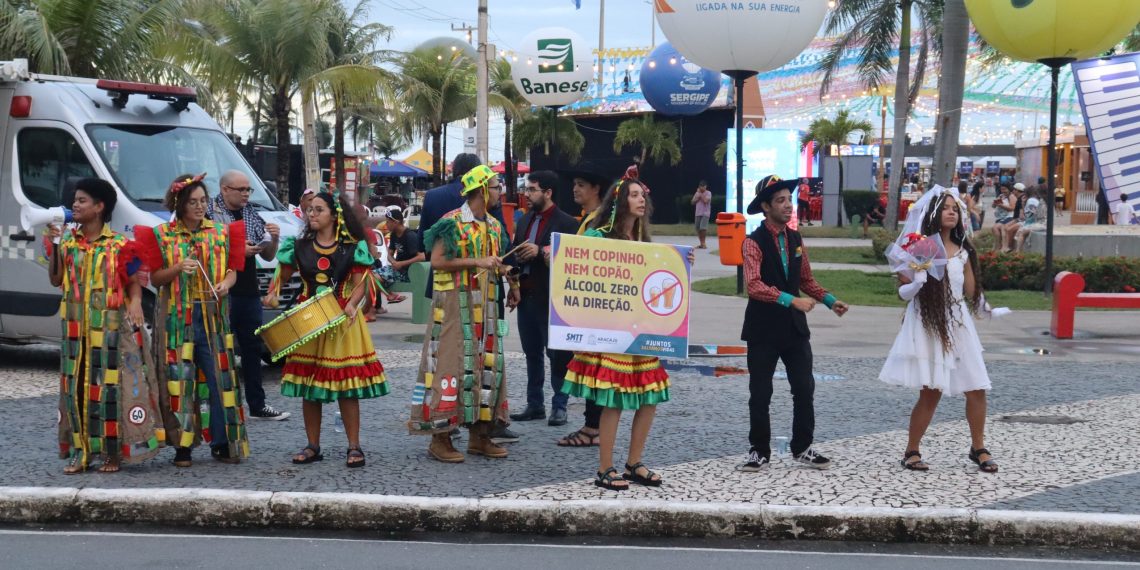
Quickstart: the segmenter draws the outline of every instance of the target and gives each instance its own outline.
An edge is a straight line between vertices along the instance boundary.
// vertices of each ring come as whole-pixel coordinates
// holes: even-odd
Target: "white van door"
[[[70,198],[64,196],[67,179],[98,176],[79,136],[69,125],[57,121],[9,120],[4,145],[2,175],[5,179],[0,197],[0,311],[3,315],[4,336],[10,338],[58,339],[60,335],[59,309],[60,291],[49,283],[44,244],[44,228],[37,228],[30,232],[23,232],[19,220],[22,201],[43,208],[62,206],[70,208]]]

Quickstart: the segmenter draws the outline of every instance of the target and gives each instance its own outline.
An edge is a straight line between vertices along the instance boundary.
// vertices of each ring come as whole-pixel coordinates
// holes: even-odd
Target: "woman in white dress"
[[[964,395],[966,399],[966,418],[972,435],[969,457],[983,472],[992,473],[999,469],[985,445],[986,393],[991,387],[973,317],[987,309],[982,294],[977,254],[969,239],[970,227],[963,215],[966,209],[956,191],[937,187],[926,194],[915,206],[897,246],[925,236],[938,236],[946,253],[945,274],[940,277],[930,264],[913,265],[913,279],[900,272],[899,296],[908,302],[902,326],[880,374],[880,380],[886,383],[919,389],[919,398],[911,413],[908,440],[901,466],[909,470],[926,471],[930,467],[922,460],[919,445],[933,417],[942,394]]]

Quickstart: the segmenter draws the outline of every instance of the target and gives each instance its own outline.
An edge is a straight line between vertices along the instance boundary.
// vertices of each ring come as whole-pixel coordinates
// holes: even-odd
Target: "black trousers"
[[[812,445],[815,424],[813,399],[814,393],[813,359],[809,339],[796,337],[784,343],[775,344],[766,342],[752,341],[747,342],[747,361],[750,379],[749,385],[750,443],[763,457],[770,457],[771,433],[769,407],[773,391],[773,376],[778,359],[784,362],[793,399],[793,420],[790,450],[793,454],[800,454]]]

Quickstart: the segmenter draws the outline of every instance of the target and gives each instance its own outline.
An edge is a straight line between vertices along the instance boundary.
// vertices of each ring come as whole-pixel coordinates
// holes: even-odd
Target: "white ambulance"
[[[76,179],[95,176],[110,181],[118,190],[118,200],[111,223],[114,230],[132,237],[134,225],[152,226],[167,221],[171,214],[161,205],[169,183],[179,174],[204,172],[212,196],[219,190],[218,177],[229,169],[245,172],[253,188],[251,202],[265,221],[281,225],[283,237],[300,231],[300,222],[270,193],[220,126],[197,104],[194,90],[184,87],[29,74],[26,60],[0,61],[0,343],[57,342],[60,336],[59,305],[61,293],[48,282],[43,226],[27,231],[21,225],[21,212],[62,206]],[[272,275],[273,265],[258,259],[260,280],[264,289]],[[287,287],[282,296],[288,301],[296,287]]]

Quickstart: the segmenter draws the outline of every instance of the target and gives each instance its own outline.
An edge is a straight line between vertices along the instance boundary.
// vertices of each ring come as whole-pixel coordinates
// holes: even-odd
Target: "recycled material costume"
[[[669,377],[657,357],[613,353],[577,352],[567,367],[567,374],[561,391],[572,396],[581,397],[603,407],[627,410],[636,410],[646,405],[656,405],[669,400]],[[607,238],[601,229],[589,229],[583,235],[588,237]]]
[[[496,274],[492,271],[465,269],[458,271],[433,271],[432,318],[425,337],[417,383],[413,392],[409,430],[413,434],[430,435],[447,433],[460,424],[488,434],[493,425],[509,425],[506,375],[502,343],[509,330],[508,321],[500,317],[497,301],[504,295]],[[495,216],[487,215],[485,220],[477,219],[466,202],[462,207],[446,214],[423,234],[425,250],[430,252],[437,241],[442,242],[447,259],[466,259],[504,255],[509,242],[505,230]]]
[[[362,314],[350,322],[343,322],[332,330],[307,341],[287,356],[281,383],[281,394],[314,402],[331,403],[343,398],[365,399],[387,395],[389,391],[383,367],[378,358]],[[321,246],[312,238],[285,238],[278,255],[278,262],[299,272],[304,287],[297,300],[302,301],[330,288],[343,308],[357,286],[367,286],[360,281],[369,277],[373,259],[366,241],[355,241],[348,234],[343,223],[339,222],[338,243],[327,248]]]
[[[71,458],[74,465],[85,468],[95,454],[105,459],[131,464],[154,456],[164,442],[165,435],[160,419],[158,400],[159,395],[149,348],[144,340],[144,330],[134,330],[126,318],[127,282],[140,265],[127,239],[104,225],[101,236],[89,242],[80,230],[66,233],[58,247],[63,269],[61,310],[62,326],[59,420],[60,458]]]
[[[192,273],[181,273],[169,284],[161,288],[156,305],[156,318],[164,318],[164,326],[158,328],[155,340],[156,355],[163,355],[163,365],[158,366],[160,385],[167,405],[163,409],[168,443],[179,448],[192,448],[203,440],[215,450],[228,446],[229,457],[248,457],[249,447],[243,412],[241,383],[237,376],[233,336],[228,328],[228,297],[215,298],[212,293],[213,284],[220,283],[233,268],[231,261],[244,265],[245,228],[241,221],[230,225],[227,229],[205,218],[193,232],[180,221],[165,223],[154,228],[136,227],[136,239],[142,248],[153,252],[146,262],[153,268],[167,268],[180,264],[186,257],[198,260],[202,270]]]

